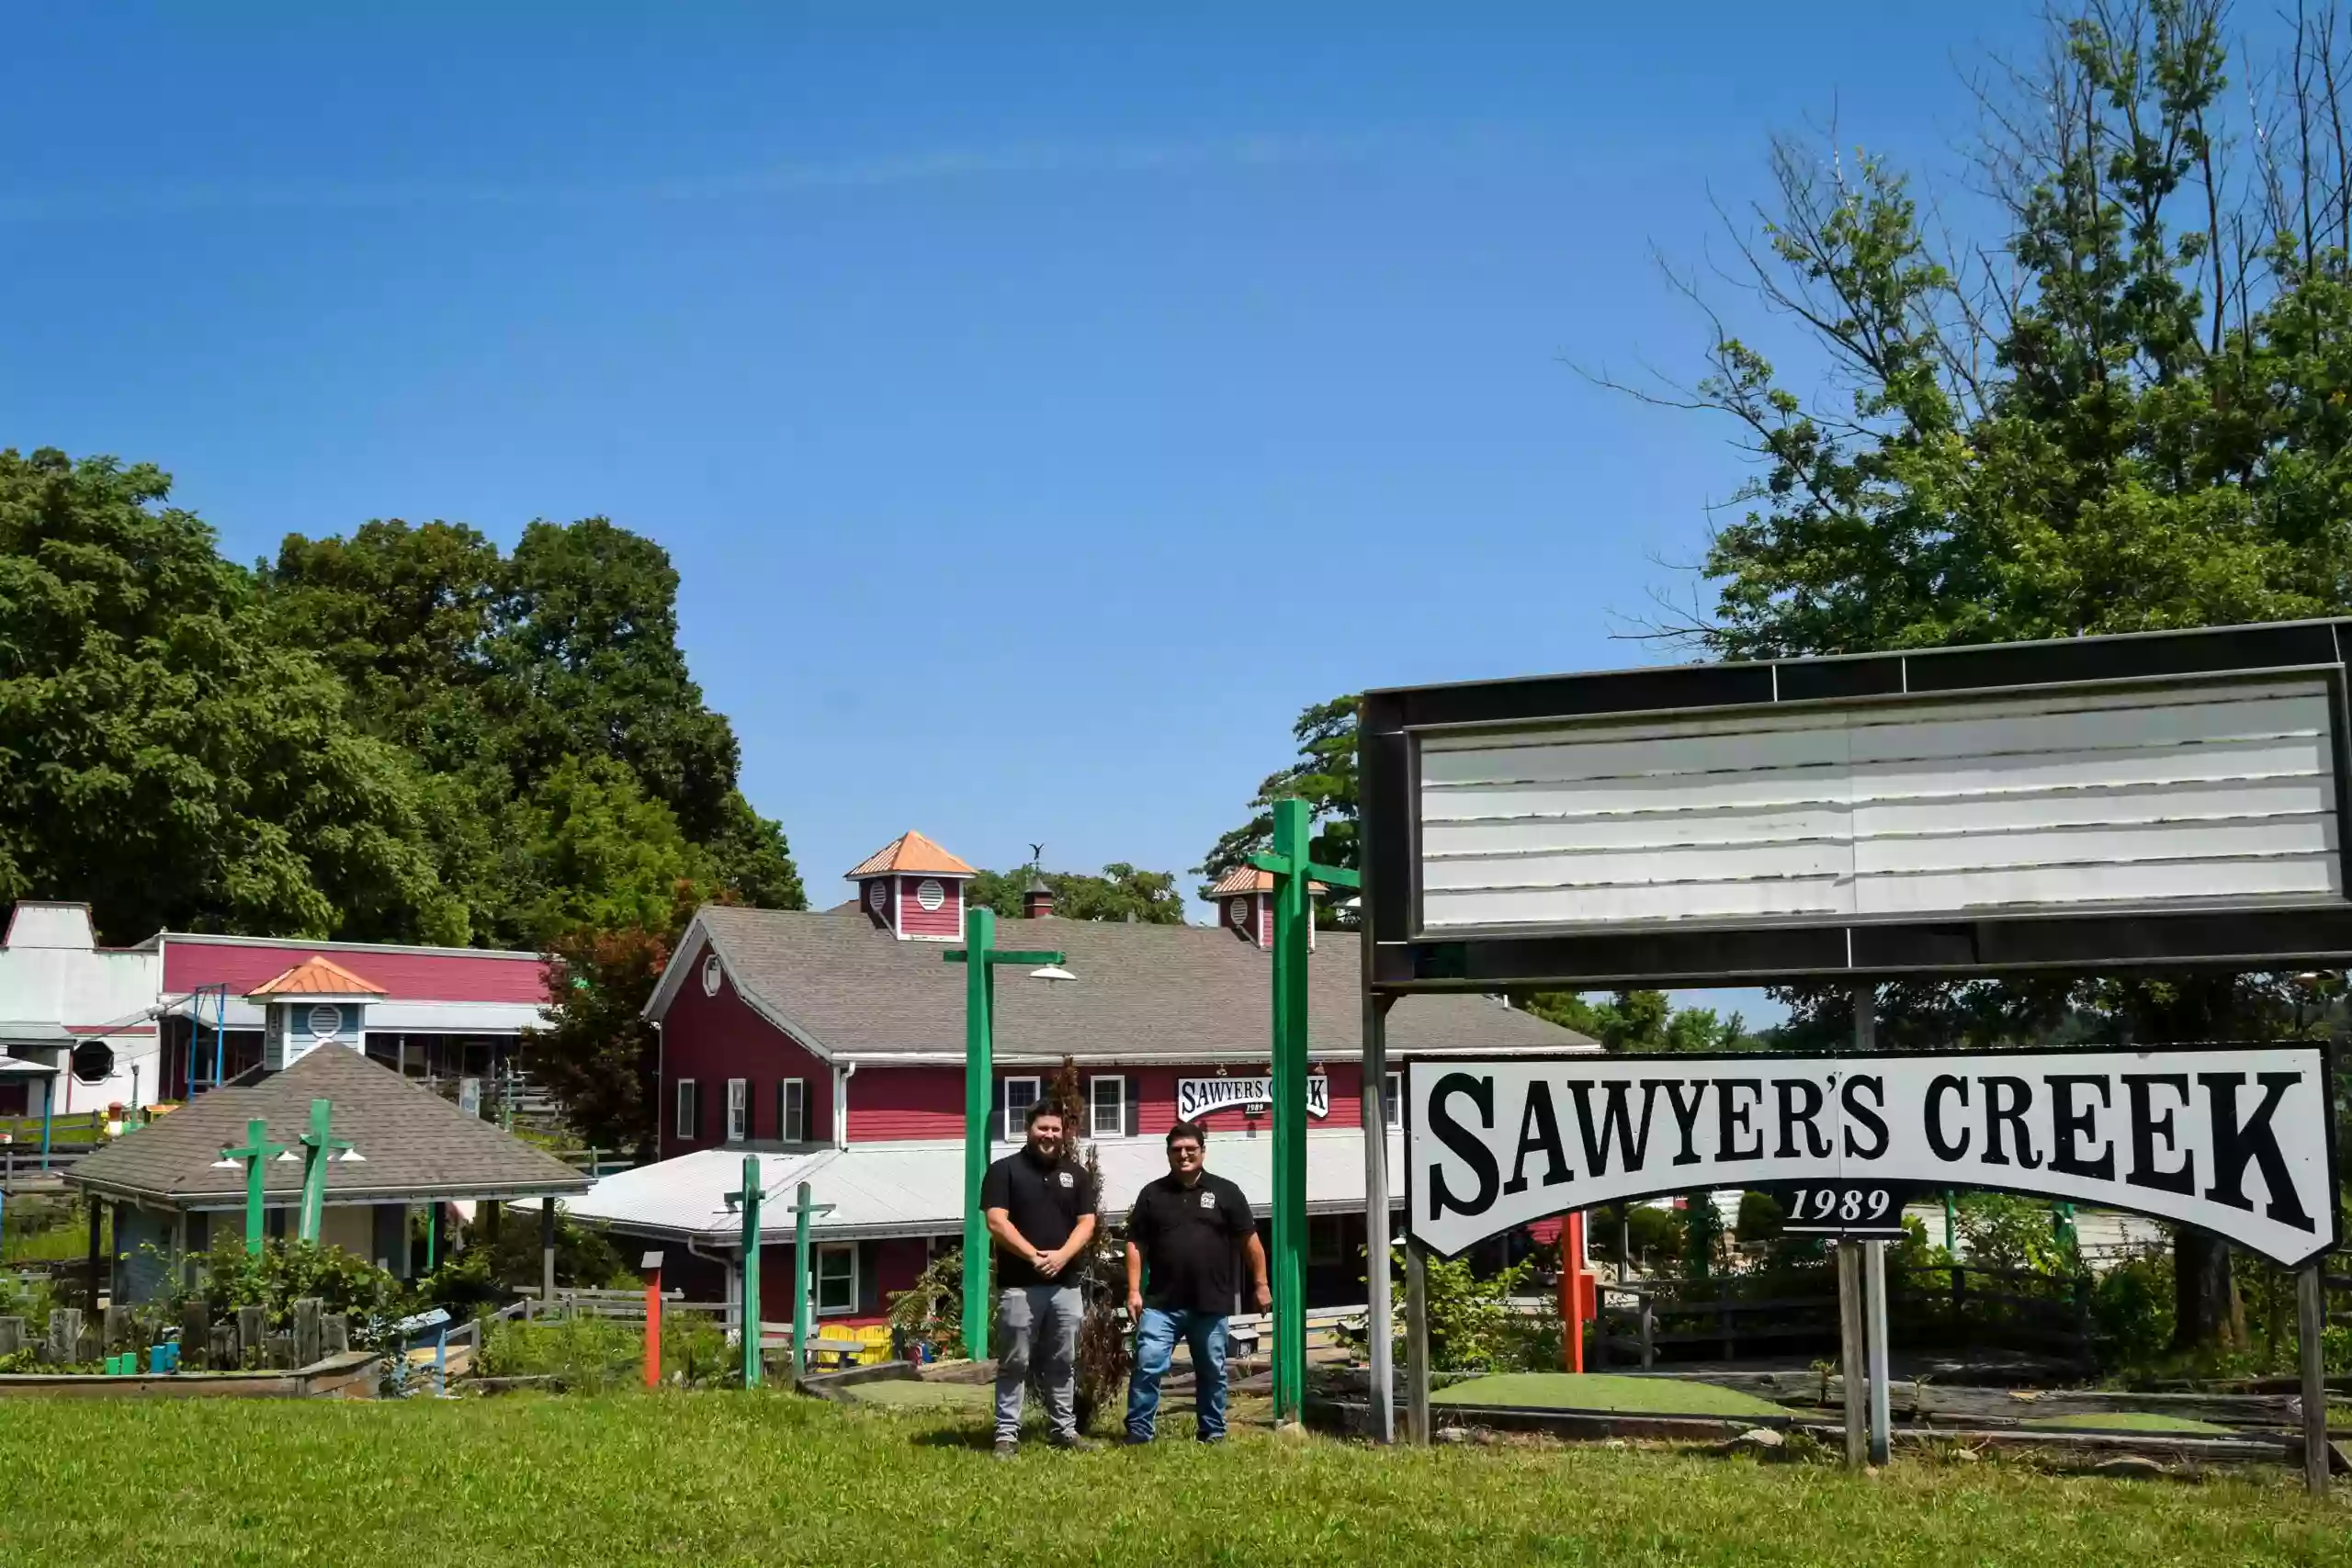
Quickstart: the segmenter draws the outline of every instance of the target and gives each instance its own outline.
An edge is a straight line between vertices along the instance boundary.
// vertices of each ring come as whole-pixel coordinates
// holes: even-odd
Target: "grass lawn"
[[[1720,1416],[1784,1416],[1792,1414],[1787,1408],[1740,1391],[1696,1382],[1610,1374],[1504,1373],[1452,1384],[1431,1393],[1432,1403],[1603,1411],[1631,1414]]]
[[[2045,1429],[2077,1429],[2163,1432],[2188,1435],[2226,1437],[2236,1435],[2233,1428],[2191,1418],[2144,1412],[2098,1413],[2094,1412],[2027,1420],[2021,1423],[2024,1427]]]
[[[2002,1463],[1900,1462],[1880,1476],[1637,1449],[1502,1447],[1385,1452],[1319,1438],[1294,1442],[1247,1430],[1220,1450],[1180,1441],[1070,1456],[1030,1445],[1012,1466],[988,1457],[981,1420],[956,1413],[850,1409],[782,1393],[666,1393],[450,1402],[11,1402],[0,1416],[0,1562],[108,1566],[324,1563],[334,1567],[662,1563],[791,1565],[1091,1563],[1175,1568],[1281,1568],[1293,1564],[2214,1564],[2343,1562],[2352,1558],[2352,1507],[2308,1502],[2284,1469],[2191,1485],[2051,1476]]]
[[[993,1409],[993,1384],[977,1384],[898,1381],[884,1381],[854,1386],[847,1391],[860,1404],[902,1409],[982,1411]]]

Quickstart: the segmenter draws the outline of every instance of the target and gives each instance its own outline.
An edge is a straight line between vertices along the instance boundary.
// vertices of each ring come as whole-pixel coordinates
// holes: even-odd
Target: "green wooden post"
[[[831,1211],[833,1204],[812,1204],[810,1183],[799,1182],[794,1207],[795,1225],[794,1359],[796,1386],[808,1371],[808,1346],[813,1334],[811,1249],[811,1218]]]
[[[1308,858],[1313,813],[1303,800],[1286,799],[1274,803],[1272,853],[1250,857],[1252,864],[1276,876],[1272,1021],[1274,1085],[1273,1254],[1270,1270],[1274,1301],[1272,1391],[1276,1421],[1297,1421],[1303,1414],[1305,1372],[1306,1133],[1309,1011],[1308,1003],[1313,882],[1352,888],[1361,885],[1355,872],[1315,863]]]
[[[995,935],[995,912],[985,908],[969,909],[965,916],[967,967],[967,1050],[962,1327],[967,1358],[977,1361],[988,1356],[991,1251],[989,1236],[980,1205],[981,1189],[989,1163],[992,1083],[993,965],[989,961]]]
[[[242,1147],[222,1147],[220,1164],[232,1165],[241,1162],[245,1166],[247,1186],[245,1239],[248,1254],[259,1254],[265,1246],[265,1165],[287,1147],[267,1141],[267,1122],[263,1118],[249,1119],[247,1145]]]
[[[966,964],[967,1056],[962,1325],[966,1355],[975,1360],[987,1358],[991,1243],[980,1206],[980,1191],[989,1162],[993,1090],[993,973],[998,964],[1059,965],[1067,960],[1063,952],[995,951],[996,914],[986,908],[969,908],[965,917],[965,946],[942,954],[945,962]]]
[[[758,1155],[745,1155],[742,1168],[742,1189],[724,1195],[729,1208],[740,1213],[741,1224],[739,1250],[742,1275],[741,1311],[742,1374],[746,1389],[761,1387],[763,1370],[760,1349],[760,1291],[762,1187]]]
[[[353,1147],[348,1141],[331,1138],[332,1106],[328,1099],[312,1100],[309,1129],[297,1139],[303,1148],[304,1173],[298,1236],[303,1241],[316,1243],[321,1234],[327,1161],[333,1154],[346,1153]]]

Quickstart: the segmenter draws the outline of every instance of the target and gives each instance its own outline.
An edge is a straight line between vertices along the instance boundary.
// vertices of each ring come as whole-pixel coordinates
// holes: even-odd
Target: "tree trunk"
[[[2229,1244],[2220,1235],[2196,1227],[2180,1226],[2176,1238],[2176,1324],[2172,1347],[2177,1352],[2233,1345],[2233,1294]]]

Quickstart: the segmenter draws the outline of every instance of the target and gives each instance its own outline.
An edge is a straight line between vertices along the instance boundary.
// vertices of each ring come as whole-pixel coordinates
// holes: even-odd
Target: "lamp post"
[[[1063,966],[1068,956],[1059,951],[996,951],[996,912],[986,908],[970,908],[965,916],[965,947],[943,953],[944,962],[966,964],[967,1050],[963,1333],[967,1356],[975,1360],[985,1359],[988,1350],[987,1307],[989,1287],[989,1236],[978,1203],[988,1165],[993,1079],[993,972],[999,964],[1035,966],[1035,977],[1056,980],[1074,979]]]
[[[302,1145],[304,1168],[299,1236],[302,1241],[315,1243],[320,1239],[327,1164],[330,1157],[339,1162],[365,1161],[348,1141],[331,1137],[332,1104],[328,1099],[312,1100],[309,1129],[296,1140]]]
[[[743,1158],[741,1190],[723,1195],[728,1207],[741,1214],[741,1300],[743,1318],[741,1344],[743,1385],[749,1390],[761,1386],[763,1370],[761,1356],[760,1297],[762,1202],[763,1193],[758,1155],[747,1154]]]
[[[1361,886],[1356,872],[1313,863],[1308,856],[1312,814],[1306,801],[1293,798],[1274,803],[1272,853],[1251,856],[1249,863],[1275,876],[1272,1024],[1274,1084],[1273,1215],[1273,1404],[1276,1421],[1297,1421],[1304,1403],[1306,1058],[1308,1044],[1308,971],[1312,921],[1311,883],[1351,888]]]
[[[266,1119],[254,1118],[248,1121],[248,1138],[244,1147],[222,1147],[220,1158],[213,1163],[215,1168],[234,1168],[242,1163],[246,1174],[245,1244],[248,1254],[260,1254],[265,1245],[264,1209],[265,1164],[274,1156],[284,1156],[287,1146],[268,1142]]]

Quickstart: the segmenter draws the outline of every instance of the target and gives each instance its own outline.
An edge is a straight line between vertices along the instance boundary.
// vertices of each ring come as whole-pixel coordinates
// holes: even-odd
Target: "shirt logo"
[[[1059,1184],[1062,1188],[1071,1188],[1074,1184],[1072,1174],[1067,1171],[1057,1173]]]
[[[1213,1209],[1216,1205],[1216,1195],[1209,1191],[1204,1191],[1199,1196],[1200,1206],[1205,1209]]]

